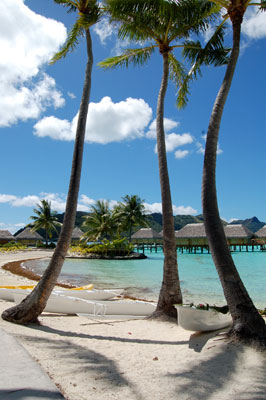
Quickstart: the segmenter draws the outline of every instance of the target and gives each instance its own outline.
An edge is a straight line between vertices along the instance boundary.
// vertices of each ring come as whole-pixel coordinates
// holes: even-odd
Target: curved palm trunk
[[[204,161],[202,188],[202,203],[205,226],[211,252],[223,289],[228,306],[233,319],[233,326],[230,333],[233,337],[240,339],[258,339],[265,342],[266,336],[266,328],[265,323],[253,304],[242,282],[230,253],[227,243],[224,231],[220,218],[218,207],[216,191],[216,155],[220,124],[224,107],[230,88],[238,58],[240,41],[241,27],[243,13],[239,15],[235,14],[232,18],[233,30],[233,47],[230,59],[222,85],[218,93],[212,112],[208,129]]]
[[[74,226],[80,182],[82,163],[86,124],[90,95],[92,66],[93,62],[92,45],[90,31],[86,29],[86,38],[88,58],[86,69],[83,91],[80,107],[74,150],[73,154],[72,167],[65,213],[63,224],[57,245],[52,258],[42,278],[36,287],[32,292],[22,303],[3,312],[2,318],[8,321],[22,324],[37,321],[37,317],[41,314],[45,307],[48,299],[56,283],[61,270],[70,244],[72,231]]]
[[[157,308],[153,316],[164,314],[171,316],[176,316],[176,310],[173,306],[173,304],[182,304],[182,297],[179,279],[177,263],[177,258],[175,234],[170,185],[168,171],[165,143],[164,122],[164,103],[167,87],[169,70],[168,53],[163,53],[163,75],[160,89],[158,97],[156,122],[157,138],[158,159],[161,191],[162,207],[163,231],[164,262],[163,279],[158,301]]]

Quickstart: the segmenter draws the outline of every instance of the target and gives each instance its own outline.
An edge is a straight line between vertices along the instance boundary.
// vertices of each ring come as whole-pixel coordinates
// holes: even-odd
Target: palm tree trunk
[[[74,225],[78,200],[82,163],[85,134],[91,86],[91,77],[93,61],[92,44],[90,31],[86,29],[86,39],[88,59],[86,69],[82,96],[79,113],[74,150],[73,154],[72,167],[64,219],[61,231],[57,245],[51,260],[42,278],[36,287],[32,292],[22,303],[3,312],[2,318],[8,321],[23,324],[31,322],[36,322],[38,317],[44,309],[48,299],[56,283],[64,262],[71,240],[71,236]]]
[[[163,73],[160,90],[159,92],[157,106],[156,126],[157,134],[157,143],[159,170],[161,191],[162,207],[163,233],[164,260],[163,279],[158,301],[158,304],[154,316],[165,314],[176,317],[176,310],[173,306],[173,304],[182,304],[182,297],[178,272],[176,246],[174,224],[170,186],[167,163],[164,127],[164,103],[168,81],[169,67],[168,54],[167,52],[163,54]]]
[[[232,18],[233,30],[233,47],[222,85],[218,93],[212,112],[208,129],[205,152],[203,172],[202,191],[202,203],[205,226],[211,252],[223,289],[228,306],[233,319],[233,326],[230,332],[232,336],[238,339],[254,339],[265,340],[266,336],[266,328],[265,323],[253,304],[245,288],[232,259],[220,218],[217,199],[216,188],[216,157],[219,131],[224,107],[230,88],[238,58],[240,42],[241,26],[243,14],[234,13],[234,18]]]

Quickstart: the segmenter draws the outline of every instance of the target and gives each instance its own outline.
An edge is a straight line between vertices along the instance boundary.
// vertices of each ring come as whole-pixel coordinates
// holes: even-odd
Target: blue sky
[[[66,58],[51,66],[48,62],[65,40],[67,31],[73,23],[76,14],[67,14],[65,8],[56,4],[51,0],[0,0],[0,139],[1,143],[0,172],[0,229],[8,229],[13,233],[29,222],[35,206],[43,198],[49,199],[54,210],[63,213],[68,187],[76,120],[82,89],[86,59],[85,42],[81,41],[77,49]],[[113,28],[104,20],[92,30],[94,58],[93,78],[78,210],[88,211],[97,199],[108,199],[111,206],[128,194],[137,194],[144,200],[148,212],[160,212],[161,205],[154,124],[157,98],[161,78],[162,64],[161,56],[157,54],[142,68],[133,67],[111,71],[103,71],[96,65],[99,61],[116,54],[128,44],[118,41]],[[227,220],[248,218],[254,216],[265,222],[266,186],[264,177],[266,168],[265,101],[266,86],[264,74],[266,63],[266,13],[256,14],[255,10],[249,12],[243,24],[241,53],[231,91],[227,102],[221,127],[217,165],[217,188],[221,217]],[[196,215],[201,213],[201,180],[204,145],[204,134],[207,130],[211,110],[225,71],[225,67],[203,69],[203,76],[193,83],[189,102],[186,108],[180,111],[176,106],[176,89],[169,83],[165,105],[165,122],[168,162],[171,185],[174,214],[189,214]],[[229,27],[225,43],[231,46],[231,31]]]

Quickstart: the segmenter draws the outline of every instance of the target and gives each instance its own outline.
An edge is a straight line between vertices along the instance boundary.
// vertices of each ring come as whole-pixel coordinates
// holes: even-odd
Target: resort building
[[[266,245],[266,225],[263,226],[263,227],[256,232],[256,242],[257,244]],[[265,247],[264,245],[263,250]]]
[[[15,236],[15,239],[23,244],[27,246],[36,246],[38,241],[44,242],[44,239],[39,233],[31,231],[31,228],[27,227],[29,228],[25,228],[22,232]]]
[[[79,244],[80,240],[84,233],[80,228],[76,227],[75,227],[72,232],[71,239],[71,244]]]
[[[162,243],[162,234],[158,232],[151,228],[142,228],[132,235],[132,242],[138,244],[147,244]]]
[[[16,240],[14,236],[7,230],[0,230],[0,245],[5,244],[9,242],[14,241]]]

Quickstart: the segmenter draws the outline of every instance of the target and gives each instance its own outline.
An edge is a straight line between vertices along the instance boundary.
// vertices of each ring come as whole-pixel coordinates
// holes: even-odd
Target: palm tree
[[[115,213],[117,213],[118,218],[121,222],[122,228],[121,226],[122,231],[128,232],[128,236],[129,242],[131,242],[132,230],[134,226],[142,225],[149,226],[146,219],[146,215],[144,214],[145,208],[143,204],[144,199],[143,201],[139,196],[135,195],[127,195],[122,198],[123,202],[120,202],[116,208],[115,206]]]
[[[220,125],[225,104],[230,88],[238,58],[241,33],[241,26],[247,6],[251,4],[251,1],[243,0],[218,0],[215,2],[227,9],[227,14],[224,19],[231,19],[233,30],[233,46],[223,82],[216,98],[210,119],[207,135],[203,170],[202,191],[202,203],[205,226],[210,248],[215,265],[219,275],[229,309],[233,319],[233,325],[229,334],[236,339],[253,340],[266,344],[266,329],[265,322],[259,314],[249,296],[247,291],[242,282],[230,253],[220,218],[219,213],[216,190],[216,156]],[[265,1],[260,4],[266,8]]]
[[[98,200],[95,206],[92,206],[92,211],[89,215],[84,217],[85,221],[83,222],[82,227],[86,229],[86,230],[82,238],[88,240],[98,240],[107,239],[109,240],[113,238],[117,230],[116,220],[117,220],[116,216],[110,211],[108,201]]]
[[[35,222],[33,222],[31,231],[36,231],[40,229],[44,229],[45,231],[46,246],[48,246],[48,236],[51,240],[52,236],[52,232],[55,231],[57,234],[57,227],[61,225],[58,221],[57,217],[55,216],[55,212],[51,211],[51,202],[48,202],[48,201],[44,199],[40,201],[40,204],[37,204],[37,208],[32,211],[37,215],[29,217]]]
[[[78,199],[85,134],[86,123],[90,96],[92,67],[93,63],[92,42],[90,32],[90,27],[98,21],[100,17],[100,10],[96,0],[53,0],[57,3],[67,7],[69,11],[77,11],[78,15],[77,19],[68,35],[67,41],[59,53],[55,55],[52,61],[54,62],[65,56],[69,51],[74,49],[83,35],[86,37],[87,61],[83,91],[79,112],[73,156],[71,173],[65,213],[62,228],[56,248],[49,264],[40,281],[36,287],[26,299],[22,303],[3,312],[2,318],[8,321],[23,324],[31,322],[37,322],[37,318],[41,314],[56,283],[71,241],[71,236],[74,225]]]
[[[209,3],[204,4],[196,0],[175,2],[161,0],[139,1],[109,0],[107,4],[113,20],[121,22],[119,35],[122,39],[126,37],[139,43],[152,42],[146,46],[133,49],[127,49],[122,55],[105,60],[99,64],[105,68],[113,68],[119,66],[128,66],[131,61],[135,65],[143,65],[157,48],[163,59],[163,73],[157,102],[156,123],[158,158],[162,205],[163,231],[164,259],[164,270],[163,279],[156,311],[153,317],[158,317],[162,315],[176,316],[176,311],[172,304],[182,303],[182,298],[177,265],[177,259],[173,213],[165,144],[164,121],[164,102],[167,90],[168,78],[170,77],[178,88],[181,84],[185,75],[185,70],[182,63],[178,61],[173,53],[175,49],[184,47],[186,43],[180,43],[180,41],[187,38],[192,34],[197,34],[206,28],[208,24],[213,18],[213,14],[216,8]],[[216,61],[217,65],[225,63],[224,53],[217,51],[219,44],[209,42],[209,53],[217,53]],[[185,104],[188,88],[185,84],[179,98],[179,105]]]

